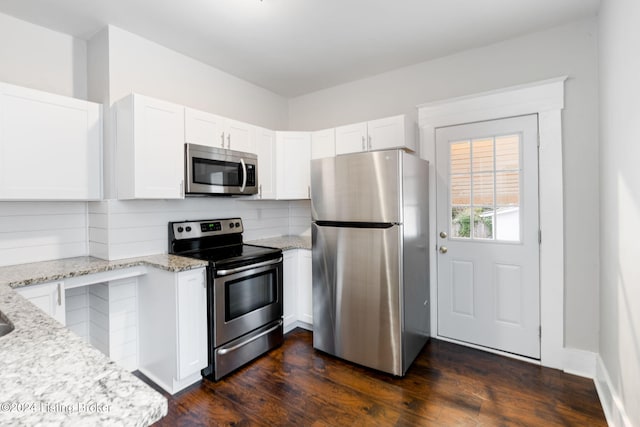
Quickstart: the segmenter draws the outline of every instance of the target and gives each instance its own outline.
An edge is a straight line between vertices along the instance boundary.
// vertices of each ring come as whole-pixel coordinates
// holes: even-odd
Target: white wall
[[[290,128],[314,130],[402,113],[415,115],[417,104],[491,90],[566,75],[570,75],[566,85],[566,108],[563,113],[563,133],[565,200],[565,244],[566,313],[565,338],[567,346],[592,351],[598,350],[597,330],[598,320],[598,203],[597,46],[595,21],[590,20],[578,22],[412,66],[296,98],[290,101]]]
[[[619,400],[623,414],[626,407],[629,425],[640,426],[640,227],[640,169],[637,164],[640,157],[640,57],[637,50],[640,45],[640,3],[634,0],[603,0],[599,18],[600,30],[600,139],[601,169],[600,173],[601,199],[601,239],[600,260],[601,264],[600,303],[600,357],[609,375],[611,391]],[[617,418],[613,409],[615,425],[623,425],[623,417]]]
[[[61,33],[50,30],[0,13],[0,81],[78,98],[86,99],[86,81],[87,77],[86,66],[86,42]]]
[[[113,103],[132,92],[135,92],[184,105],[272,129],[286,129],[288,118],[288,106],[287,99],[205,64],[136,35],[109,25],[110,96]]]

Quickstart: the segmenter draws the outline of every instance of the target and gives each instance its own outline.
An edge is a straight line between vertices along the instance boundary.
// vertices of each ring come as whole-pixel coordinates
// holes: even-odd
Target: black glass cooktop
[[[267,247],[245,244],[239,244],[237,245],[225,246],[212,249],[206,249],[183,255],[189,257],[209,261],[212,266],[216,268],[233,268],[269,260],[279,258],[283,252],[279,249]]]

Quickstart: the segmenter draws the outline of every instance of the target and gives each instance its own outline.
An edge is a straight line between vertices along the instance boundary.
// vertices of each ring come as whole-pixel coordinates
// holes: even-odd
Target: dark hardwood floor
[[[169,413],[156,426],[236,425],[293,426],[483,426],[510,425],[545,426],[607,426],[593,381],[558,371],[432,339],[425,347],[404,378],[398,378],[349,363],[314,350],[312,346],[312,333],[298,328],[286,336],[285,344],[216,383],[204,380],[173,396],[163,393],[169,399]],[[144,380],[153,385],[149,380],[138,374]]]

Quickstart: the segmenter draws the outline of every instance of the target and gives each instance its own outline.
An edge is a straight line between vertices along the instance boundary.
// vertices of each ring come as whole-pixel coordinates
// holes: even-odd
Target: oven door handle
[[[240,192],[244,192],[245,188],[246,188],[247,176],[247,170],[246,165],[243,159],[241,157],[240,162],[242,166],[243,172],[243,174],[242,185],[240,189]]]
[[[231,347],[225,348],[221,348],[216,352],[220,355],[224,355],[228,353],[236,350],[274,331],[279,328],[283,324],[283,320],[278,320],[278,324],[254,336],[247,340],[237,344]]]
[[[236,269],[219,270],[215,272],[218,277],[226,276],[248,270],[265,266],[277,264],[282,262],[283,258],[281,256],[280,258],[273,260],[266,261],[241,267],[235,268]]]

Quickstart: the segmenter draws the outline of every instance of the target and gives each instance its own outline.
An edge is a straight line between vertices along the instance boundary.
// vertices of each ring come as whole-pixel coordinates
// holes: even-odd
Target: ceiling
[[[1,0],[0,12],[80,38],[87,39],[107,25],[111,24],[151,40],[286,97],[293,97],[409,65],[595,15],[600,0],[179,0]]]

